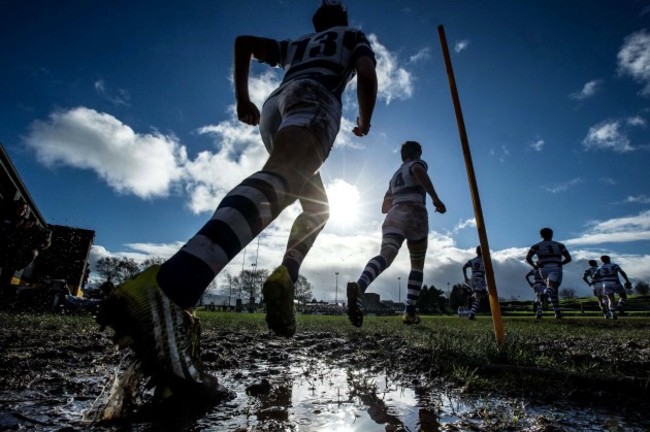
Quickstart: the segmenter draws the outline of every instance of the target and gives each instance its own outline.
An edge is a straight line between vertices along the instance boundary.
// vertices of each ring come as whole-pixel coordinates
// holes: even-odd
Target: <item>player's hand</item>
[[[249,100],[246,101],[242,101],[237,103],[237,115],[239,120],[244,123],[253,126],[259,125],[260,113],[256,105]]]
[[[352,132],[357,136],[360,137],[366,136],[369,132],[369,130],[371,126],[370,124],[362,124],[358,116],[356,121],[357,125],[353,128]]]
[[[627,282],[624,284],[624,288],[628,290],[632,289],[632,285],[631,282]]]
[[[434,200],[433,203],[436,210],[436,212],[438,212],[442,214],[446,213],[446,207],[444,203],[442,201],[438,200]]]

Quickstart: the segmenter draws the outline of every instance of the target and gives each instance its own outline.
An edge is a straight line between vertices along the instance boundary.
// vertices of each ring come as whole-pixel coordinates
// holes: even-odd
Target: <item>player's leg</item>
[[[423,271],[428,243],[428,237],[417,240],[408,240],[407,245],[409,252],[411,269],[409,275],[407,286],[407,292],[404,316],[402,321],[406,324],[416,324],[420,322],[420,318],[416,313],[416,308],[423,282]]]
[[[363,294],[371,283],[387,268],[392,264],[405,238],[398,228],[390,224],[390,211],[382,228],[383,232],[381,249],[379,255],[374,257],[368,261],[357,282],[349,282],[346,289],[347,293],[347,314],[350,321],[355,327],[361,327],[363,323]]]
[[[324,187],[321,180],[320,175],[316,174],[303,185],[299,198],[303,211],[296,219],[292,227],[282,265],[275,269],[265,282],[262,291],[266,308],[266,320],[269,328],[279,335],[290,336],[295,333],[295,321],[294,304],[295,284],[298,279],[300,266],[329,217],[329,209]]]
[[[305,183],[298,197],[303,211],[295,220],[291,230],[286,250],[282,264],[287,268],[293,282],[297,281],[301,264],[314,243],[317,237],[324,227],[329,217],[329,207],[328,200],[324,186],[321,179],[320,174],[316,174]]]
[[[620,284],[618,284],[617,288],[617,292],[619,296],[619,300],[616,307],[616,311],[617,311],[619,315],[625,315],[625,304],[627,300],[627,294],[624,287]]]

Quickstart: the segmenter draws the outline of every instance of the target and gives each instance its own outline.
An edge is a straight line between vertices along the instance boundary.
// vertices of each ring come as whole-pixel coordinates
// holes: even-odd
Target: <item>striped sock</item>
[[[409,275],[408,283],[407,288],[406,309],[405,309],[407,313],[414,313],[416,309],[417,302],[419,298],[420,293],[423,281],[423,271],[421,270],[412,269]]]
[[[359,286],[363,294],[367,288],[387,267],[387,262],[380,254],[370,260],[367,264],[362,273],[358,281]]]
[[[222,269],[230,261],[292,202],[286,197],[287,183],[283,177],[271,172],[260,171],[248,177],[226,195],[208,222],[173,256],[161,266],[157,282],[168,297],[183,308],[194,307],[209,284]]]

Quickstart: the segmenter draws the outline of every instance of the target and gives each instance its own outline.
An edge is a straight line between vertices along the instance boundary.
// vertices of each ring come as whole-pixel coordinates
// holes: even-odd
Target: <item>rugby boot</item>
[[[363,323],[363,295],[357,282],[348,282],[347,287],[347,314],[349,319],[353,326],[357,327],[361,327]]]
[[[294,304],[294,299],[295,289],[287,268],[282,264],[268,277],[263,286],[262,292],[266,306],[266,321],[269,329],[279,336],[292,337],[296,331],[296,326]]]
[[[161,290],[156,281],[160,266],[155,264],[119,286],[103,302],[97,317],[97,321],[103,329],[107,326],[114,330],[113,339],[120,349],[131,348],[142,365],[142,371],[144,375],[151,378],[151,383],[157,387],[168,388],[167,394],[188,394],[215,402],[222,399],[224,388],[219,385],[216,378],[204,372],[200,360],[200,322],[193,312],[183,310],[169,299]]]
[[[421,320],[419,316],[414,312],[405,312],[402,318],[402,322],[406,325],[415,325],[420,324]]]

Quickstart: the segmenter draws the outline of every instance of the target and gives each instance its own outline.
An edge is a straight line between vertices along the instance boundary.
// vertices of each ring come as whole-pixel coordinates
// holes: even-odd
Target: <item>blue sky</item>
[[[461,267],[473,254],[478,238],[461,147],[437,30],[439,24],[445,25],[482,202],[499,296],[533,298],[524,278],[528,268],[523,259],[529,246],[538,241],[538,229],[549,225],[575,258],[565,269],[564,285],[587,295],[588,288],[580,279],[589,259],[608,253],[636,281],[650,281],[650,138],[650,3],[646,1],[371,1],[347,0],[351,24],[362,29],[372,42],[378,58],[379,98],[370,135],[359,140],[351,132],[356,113],[353,81],[345,94],[343,128],[321,173],[332,200],[332,218],[303,265],[303,274],[313,283],[317,299],[342,299],[347,280],[356,280],[367,260],[378,253],[382,219],[380,204],[390,176],[399,165],[399,145],[406,140],[420,140],[432,179],[449,212],[441,216],[430,209],[430,235],[424,282],[442,289],[462,281]],[[275,38],[295,37],[311,31],[311,15],[320,2],[283,0],[159,1],[2,1],[0,5],[0,139],[48,222],[96,230],[93,260],[113,254],[140,258],[171,255],[202,226],[226,192],[263,164],[266,155],[256,129],[237,122],[233,114],[232,47],[237,34],[252,34]],[[299,209],[290,208],[226,268],[232,275],[258,261],[258,267],[271,269],[280,263],[290,224]],[[408,273],[408,255],[405,248],[395,263],[369,289],[385,298],[404,299],[404,282]],[[250,93],[259,106],[281,77],[281,70],[253,64]]]

